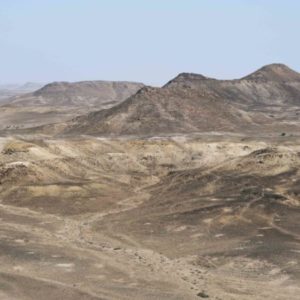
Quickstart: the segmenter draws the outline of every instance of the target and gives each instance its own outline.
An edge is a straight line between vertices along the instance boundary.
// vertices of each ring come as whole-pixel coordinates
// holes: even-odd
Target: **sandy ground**
[[[0,138],[0,298],[5,300],[18,299],[190,299],[208,298],[217,300],[246,299],[298,299],[300,290],[300,268],[299,264],[300,246],[300,191],[299,187],[300,141],[297,137],[251,138],[219,135],[215,133],[193,137],[186,136],[160,137],[149,139],[114,139],[83,137],[64,139],[47,139],[36,136]]]

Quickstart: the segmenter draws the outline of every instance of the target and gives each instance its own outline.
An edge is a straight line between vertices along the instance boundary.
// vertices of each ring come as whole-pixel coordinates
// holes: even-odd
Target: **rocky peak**
[[[281,82],[294,81],[300,81],[300,74],[295,71],[291,69],[287,66],[283,64],[272,64],[264,66],[255,72],[243,78],[243,79],[247,80],[260,81],[277,81]]]
[[[211,79],[200,74],[190,73],[180,73],[180,74],[166,84],[165,87],[170,86],[186,84],[193,82],[201,81]]]

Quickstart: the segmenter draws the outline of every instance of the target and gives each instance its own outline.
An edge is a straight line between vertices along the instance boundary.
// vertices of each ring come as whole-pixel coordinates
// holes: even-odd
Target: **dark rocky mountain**
[[[261,81],[268,81],[287,82],[300,82],[300,74],[291,69],[287,66],[283,64],[272,64],[263,67],[257,71],[245,77],[244,79],[248,80]]]
[[[153,88],[145,87],[122,103],[110,109],[94,112],[86,116],[78,117],[65,124],[63,132],[68,133],[101,134],[107,135],[112,134],[125,134],[136,135],[143,134],[147,135],[212,131],[255,131],[263,129],[267,131],[275,131],[280,130],[295,131],[299,130],[300,96],[300,75],[286,66],[278,64],[273,64],[262,68],[250,75],[238,80],[219,80],[208,78],[202,75],[185,73],[179,75],[161,88]]]
[[[166,87],[180,87],[200,90],[204,93],[212,94],[217,98],[249,105],[300,105],[300,74],[281,64],[273,64],[264,67],[253,73],[241,79],[233,80],[218,80],[205,77],[201,75],[183,73],[178,76],[167,84]]]

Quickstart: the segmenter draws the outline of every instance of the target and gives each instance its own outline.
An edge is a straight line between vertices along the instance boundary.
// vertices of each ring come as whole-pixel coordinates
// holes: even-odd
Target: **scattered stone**
[[[209,294],[208,296],[204,291],[201,292],[196,295],[201,298],[209,298]]]

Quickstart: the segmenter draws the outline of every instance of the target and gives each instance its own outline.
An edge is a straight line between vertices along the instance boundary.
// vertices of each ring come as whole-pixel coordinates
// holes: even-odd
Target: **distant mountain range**
[[[105,104],[115,104],[124,100],[142,88],[144,85],[140,83],[128,82],[95,81],[85,81],[81,82],[72,83],[66,82],[56,82],[48,84],[41,88],[31,93],[14,97],[7,100],[5,104],[12,106],[70,106],[97,106]]]
[[[252,131],[268,131],[285,130],[294,132],[299,130],[300,102],[300,74],[281,64],[273,64],[264,67],[246,77],[235,80],[219,80],[208,78],[202,75],[186,73],[182,73],[161,88],[144,87],[135,94],[120,104],[109,109],[93,112],[87,115],[78,117],[60,126],[55,126],[55,130],[60,129],[63,133],[72,134],[77,133],[96,135],[150,135],[197,132],[212,131],[227,132]],[[47,127],[46,132],[51,128]]]
[[[39,83],[27,82],[29,83],[21,84],[10,84],[0,85],[0,101],[4,99],[6,99],[19,95],[26,93],[32,92],[40,88],[45,84]]]
[[[71,83],[65,82],[56,82],[48,84],[38,89],[32,84],[28,84],[24,86],[22,91],[14,92],[9,92],[0,103],[0,129],[15,129],[26,128],[66,121],[80,115],[86,114],[93,111],[111,107],[123,101],[143,87],[144,85],[140,83],[128,82],[88,81]],[[13,97],[6,96],[10,95]]]
[[[229,80],[219,80],[192,73],[182,73],[160,88],[149,87],[139,83],[123,82],[90,81],[73,83],[61,82],[51,83],[33,92],[11,98],[2,106],[3,112],[2,128],[15,129],[34,127],[28,131],[52,134],[123,135],[137,135],[148,136],[203,132],[217,132],[274,133],[278,134],[283,133],[298,134],[300,127],[300,74],[281,64],[272,64],[263,67],[255,72],[241,79]],[[20,126],[10,127],[5,125],[19,121]]]

